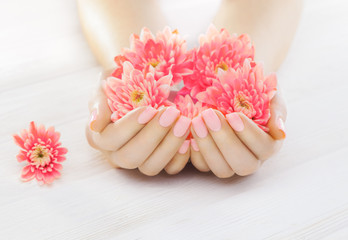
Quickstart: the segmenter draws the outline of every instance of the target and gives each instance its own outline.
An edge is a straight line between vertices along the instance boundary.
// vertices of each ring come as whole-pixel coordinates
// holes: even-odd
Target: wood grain
[[[87,102],[94,87],[100,70],[83,37],[78,20],[75,2],[67,0],[53,1],[34,0],[30,1],[2,1],[0,11],[0,121],[2,125],[0,129],[1,162],[0,173],[0,239],[7,239],[273,239],[348,239],[348,122],[348,75],[346,65],[348,61],[348,19],[346,2],[342,0],[307,1],[297,35],[289,54],[278,75],[288,102],[289,117],[286,124],[288,137],[281,151],[266,162],[256,175],[219,180],[210,173],[200,173],[188,165],[183,172],[175,176],[169,176],[163,173],[155,177],[146,177],[137,171],[112,169],[100,153],[90,148],[85,140],[84,127],[88,119]],[[11,135],[28,126],[31,119],[49,126],[53,124],[62,135],[62,143],[70,150],[60,178],[50,186],[40,186],[35,182],[23,183],[18,179],[22,165],[15,160],[18,149],[14,144]],[[183,33],[188,34],[189,42],[195,42],[198,34],[209,22],[218,3],[212,0],[196,1],[187,5],[162,0],[162,5],[172,26],[183,26]],[[187,12],[192,12],[192,19],[204,19],[200,28],[195,20],[194,32],[190,32],[190,16]]]

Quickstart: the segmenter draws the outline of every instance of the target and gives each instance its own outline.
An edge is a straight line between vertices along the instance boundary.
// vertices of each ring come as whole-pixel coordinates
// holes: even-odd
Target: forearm
[[[141,28],[145,26],[154,32],[158,31],[166,25],[163,17],[161,14],[157,1],[153,0],[77,0],[80,19],[83,30],[87,40],[91,48],[99,63],[106,69],[114,68],[113,57],[119,54],[122,48],[129,46],[129,37],[131,33],[139,33]]]
[[[214,22],[219,28],[223,27],[232,32],[249,34],[254,42],[256,51],[256,60],[264,62],[266,71],[276,71],[279,67],[285,58],[292,41],[295,34],[301,13],[302,5],[302,0],[223,0],[219,11]]]

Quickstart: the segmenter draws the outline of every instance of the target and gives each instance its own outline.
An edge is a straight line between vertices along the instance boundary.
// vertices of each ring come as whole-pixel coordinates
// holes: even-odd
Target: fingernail
[[[173,130],[174,134],[176,137],[180,137],[184,136],[188,129],[191,123],[191,119],[187,117],[183,116],[182,115],[176,123]]]
[[[159,111],[165,108],[164,104],[163,106],[162,104],[159,108],[158,106],[158,111]]]
[[[185,154],[187,151],[190,145],[190,140],[185,140],[181,146],[178,152],[181,154]]]
[[[207,136],[208,132],[207,128],[206,127],[204,122],[203,121],[201,116],[200,115],[196,117],[192,120],[192,123],[194,130],[198,136],[198,137],[203,138]]]
[[[221,128],[221,122],[219,118],[213,109],[209,108],[209,109],[203,111],[202,114],[203,117],[205,122],[209,128],[213,131],[219,131]]]
[[[242,120],[238,114],[236,113],[231,113],[226,115],[226,118],[230,125],[235,131],[240,132],[244,129],[244,125]]]
[[[283,138],[287,137],[286,136],[285,128],[284,121],[280,118],[278,118],[277,125],[280,130],[281,130],[283,134]]]
[[[163,127],[167,127],[169,126],[176,120],[180,113],[181,112],[174,107],[168,107],[162,114],[159,120],[159,124]]]
[[[95,131],[94,126],[95,121],[96,123],[97,113],[97,109],[94,109],[91,114],[90,117],[90,121],[89,126],[92,131]]]
[[[150,121],[157,112],[158,111],[154,108],[150,106],[148,106],[138,117],[138,123],[140,124],[144,124]]]
[[[194,151],[199,151],[199,148],[197,144],[195,139],[193,137],[191,140],[191,145]]]

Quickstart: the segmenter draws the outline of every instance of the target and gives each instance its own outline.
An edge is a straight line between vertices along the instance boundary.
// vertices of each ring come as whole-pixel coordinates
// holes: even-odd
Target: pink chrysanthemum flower
[[[34,122],[31,121],[29,131],[25,129],[21,131],[20,135],[15,134],[13,135],[15,143],[22,148],[17,156],[17,160],[21,162],[25,161],[29,164],[22,169],[21,177],[23,181],[29,181],[35,178],[40,182],[49,184],[59,177],[62,166],[60,163],[67,159],[63,156],[67,153],[67,149],[62,147],[59,141],[60,136],[59,132],[55,132],[54,127],[50,127],[46,130],[42,124],[37,128]]]
[[[202,102],[214,106],[224,114],[235,112],[241,112],[252,120],[261,128],[265,131],[268,132],[267,124],[270,117],[270,102],[276,92],[277,80],[275,73],[264,78],[262,65],[252,62],[248,59],[246,59],[242,67],[235,70],[232,68],[227,71],[220,69],[218,73],[218,79],[213,82],[211,87],[209,87],[203,92],[197,94],[197,99]]]
[[[214,25],[210,25],[206,35],[201,35],[199,40],[200,46],[193,54],[192,58],[194,63],[193,68],[193,74],[184,78],[185,86],[191,90],[191,96],[195,98],[198,93],[205,90],[208,87],[217,79],[217,74],[219,69],[226,71],[231,68],[235,69],[242,66],[245,59],[249,58],[254,59],[254,47],[248,35],[243,34],[239,36],[235,35],[230,35],[226,29],[221,29],[219,32]]]
[[[122,79],[113,77],[107,78],[105,89],[106,94],[108,98],[108,105],[113,113],[111,118],[114,122],[125,115],[130,111],[141,106],[151,106],[155,108],[162,106],[169,106],[174,105],[168,99],[170,91],[170,85],[172,78],[171,74],[164,76],[157,80],[156,81],[151,71],[145,74],[139,70],[135,69],[131,63],[127,61],[123,63],[123,68]]]
[[[112,74],[112,76],[119,78],[121,73],[123,72],[122,67],[123,62],[128,61],[132,63],[135,69],[145,72],[152,72],[156,80],[171,73],[173,76],[172,85],[179,83],[184,77],[192,74],[192,62],[189,55],[186,50],[186,42],[180,36],[176,30],[172,31],[169,27],[165,27],[163,31],[158,32],[156,36],[153,35],[149,29],[145,28],[142,29],[140,36],[135,34],[131,35],[131,45],[130,49],[123,49],[123,54],[115,57],[116,68]]]

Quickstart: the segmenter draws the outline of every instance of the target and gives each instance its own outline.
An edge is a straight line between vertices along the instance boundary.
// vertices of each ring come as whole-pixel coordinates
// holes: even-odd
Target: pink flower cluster
[[[275,74],[264,76],[262,64],[254,62],[254,47],[249,37],[244,34],[239,36],[229,34],[226,29],[217,30],[212,24],[205,35],[200,36],[199,41],[200,45],[197,49],[187,50],[185,41],[180,36],[176,30],[172,31],[168,27],[154,35],[146,28],[142,30],[140,36],[132,34],[130,48],[124,49],[121,55],[115,57],[116,68],[107,81],[105,88],[109,106],[113,113],[111,120],[115,121],[123,116],[133,109],[141,106],[150,105],[156,108],[175,104],[184,116],[191,118],[196,116],[205,109],[210,108],[216,109],[225,114],[233,112],[241,112],[251,119],[264,131],[268,131],[267,124],[270,117],[270,102],[276,91],[277,80]],[[173,103],[168,100],[171,87],[184,82],[184,86],[178,93]]]

